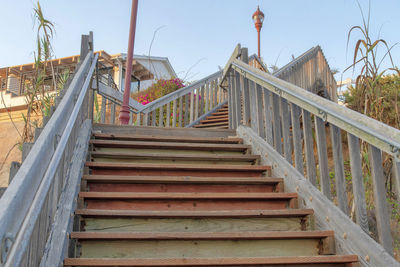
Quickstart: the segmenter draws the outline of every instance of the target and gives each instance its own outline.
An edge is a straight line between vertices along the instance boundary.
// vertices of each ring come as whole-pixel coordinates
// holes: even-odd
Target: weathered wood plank
[[[366,233],[358,226],[353,223],[343,212],[330,201],[314,186],[306,179],[299,176],[299,172],[291,165],[269,145],[248,127],[240,126],[237,131],[238,135],[244,139],[245,143],[252,146],[252,151],[261,155],[261,163],[275,165],[271,173],[275,176],[285,177],[285,189],[290,192],[298,192],[299,196],[304,202],[303,206],[314,209],[316,222],[317,226],[322,229],[331,229],[335,231],[335,239],[337,243],[338,254],[342,254],[353,253],[359,256],[360,263],[366,266],[397,266],[398,262]]]
[[[164,126],[163,123],[164,112],[163,111],[163,107],[160,107],[159,110],[159,116],[158,127],[162,127]]]
[[[199,98],[200,94],[199,92],[200,88],[198,88],[196,89],[195,100],[194,116],[194,120],[196,120],[199,116]]]
[[[258,125],[257,126],[259,135],[264,139],[266,138],[265,129],[264,116],[265,112],[264,114],[263,94],[263,90],[261,86],[257,84],[256,83],[255,93],[255,97],[256,103],[255,108],[256,106],[256,112]]]
[[[111,113],[110,122],[111,124],[115,124],[115,115],[116,107],[115,103],[111,103]]]
[[[172,122],[172,127],[174,128],[176,127],[177,115],[177,101],[175,98],[173,101],[173,110],[172,117],[173,115]]]
[[[251,103],[251,105],[249,107],[250,114],[249,117],[249,125],[254,131],[258,133],[259,132],[259,128],[258,113],[257,108],[258,106],[256,96],[257,98],[256,91],[256,86],[254,82],[250,81],[248,83],[249,99],[249,103]]]
[[[275,149],[281,154],[283,153],[282,148],[282,142],[281,125],[280,108],[279,110],[280,101],[280,97],[277,95],[273,93],[272,96],[272,111],[273,117],[272,115],[273,121],[273,127],[274,145]]]
[[[166,127],[170,127],[170,117],[171,115],[170,112],[171,114],[170,109],[170,104],[172,103],[167,103],[166,114]]]
[[[313,135],[312,130],[311,116],[309,112],[303,109],[302,112],[303,122],[304,144],[305,153],[306,161],[306,167],[307,177],[310,182],[315,186],[316,186],[316,170],[314,154],[314,147],[313,143],[314,143],[312,135]]]
[[[290,114],[289,107],[287,101],[283,98],[281,98],[280,104],[280,108],[282,116],[282,134],[283,142],[284,154],[285,158],[289,163],[293,164],[292,159],[292,142],[290,136]]]
[[[190,97],[189,95],[185,95],[185,101],[183,114],[184,118],[183,122],[185,127],[189,122],[188,122],[189,120],[189,100],[190,102],[189,97]]]
[[[102,97],[101,108],[101,123],[105,123],[106,115],[106,103],[107,105],[105,97]]]
[[[304,175],[303,157],[302,144],[301,130],[300,123],[300,111],[298,106],[294,104],[291,104],[291,110],[292,130],[293,138],[294,150],[295,166],[298,171],[302,174]]]
[[[189,117],[190,115],[189,123],[192,123],[194,119],[195,106],[194,97],[194,91],[190,93],[190,112]]]
[[[63,260],[66,255],[69,238],[66,234],[72,231],[72,215],[76,206],[76,197],[79,191],[80,179],[83,173],[84,159],[85,161],[88,148],[88,140],[90,139],[91,121],[87,120],[82,126],[79,135],[73,154],[71,162],[71,171],[69,172],[69,176],[66,180],[65,190],[61,195],[58,206],[58,209],[54,219],[54,223],[47,241],[44,255],[42,257],[40,265],[41,267],[50,266],[57,266],[61,265]]]
[[[385,182],[383,173],[382,158],[382,151],[372,145],[369,145],[370,164],[373,184],[374,200],[376,216],[378,235],[379,241],[389,254],[393,255],[393,241],[391,233],[390,222],[390,218],[388,210],[388,204],[386,200],[386,193]]]
[[[332,124],[330,124],[330,131],[332,146],[335,173],[336,191],[337,200],[340,208],[345,214],[348,214],[348,201],[346,191],[346,186],[344,166],[342,147],[342,142],[341,133],[341,129]]]
[[[152,119],[151,126],[156,126],[156,120],[157,122],[156,114],[157,116],[156,111],[157,110],[153,110],[151,113],[152,115]]]
[[[178,123],[178,127],[182,127],[183,113],[183,96],[181,97],[179,97],[179,114]]]
[[[396,195],[398,201],[399,199],[400,201],[400,160],[393,158],[393,171],[394,177],[393,175],[394,182],[393,182]]]
[[[352,134],[348,133],[348,142],[350,161],[352,179],[352,183],[354,198],[355,205],[356,221],[359,226],[365,231],[363,232],[369,233],[368,219],[366,209],[365,192],[363,180],[362,165],[360,149],[360,142],[358,138]]]
[[[273,140],[273,120],[272,115],[273,113],[271,103],[271,93],[267,90],[264,87],[263,89],[264,104],[265,124],[265,131],[266,139],[267,143],[273,146],[274,141]]]
[[[251,109],[251,103],[255,102],[251,102],[250,98],[249,85],[249,81],[245,76],[241,75],[240,76],[240,85],[242,96],[241,101],[243,101],[242,110],[242,114],[243,124],[249,126],[251,126],[251,112],[250,107]],[[249,61],[248,56],[248,49],[244,47],[242,49],[241,47],[241,52],[240,59],[243,63],[248,64]],[[240,106],[240,101],[239,103],[239,108]]]
[[[325,125],[324,121],[320,118],[314,115],[315,125],[315,129],[317,146],[318,154],[318,160],[320,179],[321,190],[326,197],[331,200],[331,191],[329,171],[328,163],[327,144],[326,146],[327,141],[326,136]]]

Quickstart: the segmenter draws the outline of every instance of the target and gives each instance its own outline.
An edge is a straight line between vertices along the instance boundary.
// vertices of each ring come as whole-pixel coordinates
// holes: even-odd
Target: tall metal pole
[[[124,86],[124,94],[122,107],[119,116],[120,123],[126,125],[129,123],[130,117],[129,104],[131,84],[132,61],[133,57],[134,49],[134,45],[136,26],[137,15],[138,5],[138,0],[132,0],[131,18],[130,22],[130,26],[128,46],[128,50],[126,62],[126,68]]]
[[[258,36],[258,56],[261,60],[260,51],[260,32],[261,28],[257,28]]]

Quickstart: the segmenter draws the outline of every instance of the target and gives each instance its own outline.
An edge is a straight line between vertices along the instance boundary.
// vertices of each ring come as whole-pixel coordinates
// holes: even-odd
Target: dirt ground
[[[1,122],[0,125],[0,167],[3,166],[0,170],[0,187],[8,187],[9,174],[10,166],[12,161],[17,161],[21,162],[21,152],[17,145],[16,145],[20,139],[19,135],[17,131],[11,122]],[[24,122],[16,122],[15,125],[21,133],[23,128]],[[5,160],[7,153],[12,149],[7,159]]]

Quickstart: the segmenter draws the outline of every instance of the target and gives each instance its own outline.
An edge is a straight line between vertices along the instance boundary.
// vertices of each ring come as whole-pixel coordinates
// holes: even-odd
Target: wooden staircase
[[[313,226],[313,210],[298,208],[297,193],[284,192],[283,179],[270,176],[271,167],[259,165],[259,156],[251,154],[250,148],[231,130],[211,129],[160,129],[149,127],[144,131],[136,130],[136,134],[120,132],[117,126],[115,132],[94,133],[90,142],[90,159],[86,164],[86,174],[83,176],[77,209],[75,213],[77,225],[70,237],[70,258],[65,259],[64,266],[345,266],[358,266],[358,258],[354,255],[335,255],[334,233],[330,231],[316,231]]]
[[[227,129],[229,128],[228,109],[228,104],[225,105],[224,105],[219,109],[213,113],[204,120],[201,120],[199,124],[193,126],[194,128],[198,128],[219,129]]]

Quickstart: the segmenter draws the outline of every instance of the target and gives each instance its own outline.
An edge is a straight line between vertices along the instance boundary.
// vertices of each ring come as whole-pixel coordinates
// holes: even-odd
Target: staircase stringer
[[[261,164],[272,165],[272,175],[276,177],[280,177],[284,178],[285,188],[285,192],[297,192],[299,196],[299,208],[305,208],[314,209],[315,222],[317,229],[330,229],[335,232],[336,250],[338,254],[354,254],[359,255],[359,259],[362,266],[398,266],[398,262],[379,244],[363,231],[360,226],[351,221],[342,211],[329,200],[299,172],[288,162],[271,146],[249,127],[241,125],[237,128],[237,136],[243,139],[244,144],[251,146],[252,153],[261,155]]]

